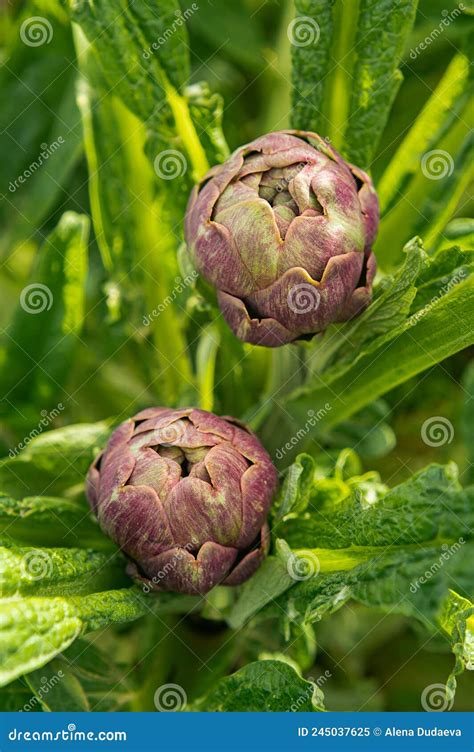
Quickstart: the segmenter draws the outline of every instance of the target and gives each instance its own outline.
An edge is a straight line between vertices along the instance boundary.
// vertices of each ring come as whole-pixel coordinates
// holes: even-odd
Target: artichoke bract
[[[128,570],[132,577],[146,584],[146,588],[204,595],[217,584],[238,585],[250,577],[260,564],[268,548],[268,530],[266,518],[277,483],[277,474],[269,456],[254,434],[236,420],[197,409],[171,409],[157,407],[144,410],[120,425],[113,433],[106,447],[89,469],[87,484],[88,499],[103,531],[116,542],[131,560]]]
[[[377,232],[379,215],[378,200],[370,178],[360,169],[348,163],[323,139],[315,133],[299,131],[283,131],[268,134],[236,150],[224,164],[214,167],[192,191],[186,213],[185,232],[187,246],[198,272],[217,290],[218,300],[223,315],[236,336],[245,342],[274,347],[323,332],[329,324],[349,320],[369,305],[376,264],[371,248]]]

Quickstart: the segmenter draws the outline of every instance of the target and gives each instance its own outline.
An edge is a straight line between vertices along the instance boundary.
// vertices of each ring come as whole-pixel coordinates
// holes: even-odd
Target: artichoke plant
[[[267,134],[236,150],[224,164],[214,167],[192,191],[187,210],[185,229],[187,246],[199,272],[217,291],[219,305],[226,320],[236,336],[247,342],[274,347],[324,331],[330,323],[347,321],[369,305],[376,264],[371,248],[377,232],[379,215],[377,196],[367,173],[345,161],[327,142],[315,133],[299,131],[284,131]]]
[[[218,416],[199,409],[170,409],[158,407],[144,410],[120,425],[113,433],[105,449],[92,464],[88,474],[87,493],[92,508],[104,532],[112,538],[130,558],[129,573],[152,589],[203,595],[217,584],[234,585],[242,583],[257,569],[267,549],[268,533],[266,518],[277,481],[276,471],[269,456],[255,436],[244,426],[232,418]]]

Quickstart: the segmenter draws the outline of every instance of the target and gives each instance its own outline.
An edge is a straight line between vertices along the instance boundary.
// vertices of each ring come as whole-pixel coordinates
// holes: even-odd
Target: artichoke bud
[[[89,469],[87,484],[88,499],[103,531],[117,543],[130,560],[128,570],[133,578],[144,583],[146,589],[204,595],[216,585],[238,585],[250,577],[260,564],[268,548],[267,514],[277,485],[277,474],[269,456],[253,433],[232,418],[218,416],[199,409],[170,409],[159,407],[147,409],[121,424],[113,433],[106,447]]]
[[[323,139],[315,133],[299,131],[283,131],[268,134],[236,150],[226,162],[213,168],[192,191],[186,212],[185,233],[188,250],[199,273],[216,289],[219,304],[224,317],[236,336],[249,343],[275,347],[322,332],[332,323],[348,321],[370,304],[376,264],[371,248],[377,232],[379,216],[378,199],[369,175],[348,163]]]

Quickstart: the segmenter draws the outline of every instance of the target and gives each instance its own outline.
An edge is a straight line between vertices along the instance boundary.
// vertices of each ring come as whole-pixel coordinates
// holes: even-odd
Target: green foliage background
[[[0,590],[1,709],[19,709],[36,697],[35,710],[154,710],[154,691],[170,681],[184,687],[191,710],[317,709],[417,710],[426,685],[447,682],[446,697],[455,709],[468,709],[469,691],[464,667],[472,668],[472,488],[474,461],[471,346],[473,342],[472,250],[472,70],[467,57],[474,29],[470,2],[446,22],[445,2],[405,0],[204,1],[179,7],[176,1],[28,0],[2,9],[0,168],[2,236],[0,242],[0,448]],[[372,173],[381,200],[382,221],[375,249],[380,269],[373,305],[355,321],[333,327],[312,343],[271,351],[239,343],[221,320],[213,293],[196,279],[183,251],[183,216],[192,184],[234,148],[264,132],[291,127],[320,131],[346,157]],[[272,519],[272,554],[258,573],[239,591],[217,590],[206,600],[171,595],[149,596],[134,588],[124,574],[124,562],[88,514],[83,489],[83,474],[115,423],[152,404],[196,406],[245,419],[256,430],[283,473]],[[318,576],[294,583],[287,570],[300,553],[318,559]],[[410,592],[410,586],[462,537],[462,545],[430,582]],[[318,30],[316,44],[289,44],[295,16]],[[423,441],[426,423],[440,416],[449,434],[444,442]],[[440,153],[448,166],[444,178],[421,168],[430,152]],[[43,19],[44,43],[27,43],[32,16]],[[41,312],[28,312],[28,289],[40,289]],[[40,687],[60,671],[66,678],[45,694]],[[33,577],[24,562],[38,557],[42,577]],[[59,143],[39,167],[33,167],[43,149]]]

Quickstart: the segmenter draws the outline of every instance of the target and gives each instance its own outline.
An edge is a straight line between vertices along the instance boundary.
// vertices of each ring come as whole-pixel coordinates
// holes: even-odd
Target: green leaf
[[[36,710],[36,705],[40,705],[44,711],[52,712],[56,711],[71,712],[86,712],[92,709],[79,681],[71,672],[66,672],[64,664],[61,660],[53,659],[47,666],[29,673],[26,678],[27,683],[33,693],[33,697],[27,705],[28,709]]]
[[[70,371],[84,319],[85,289],[87,270],[87,248],[89,232],[89,221],[85,216],[67,212],[61,218],[56,228],[45,241],[40,251],[37,264],[27,286],[21,291],[19,305],[0,349],[0,390],[3,395],[4,402],[30,402],[36,399],[45,406],[54,405],[58,407],[71,398],[63,385]]]
[[[372,403],[348,420],[341,423],[325,435],[325,442],[329,447],[340,449],[350,447],[355,449],[360,457],[364,459],[371,459],[384,456],[390,452],[396,445],[396,437],[394,431],[386,421],[389,410],[387,404],[382,400],[377,400]]]
[[[384,278],[375,290],[374,299],[369,307],[359,316],[343,325],[335,325],[329,328],[310,356],[309,365],[314,361],[314,369],[318,372],[328,369],[334,362],[339,367],[352,361],[363,348],[377,337],[387,334],[406,321],[416,294],[416,282],[423,268],[428,262],[420,240],[415,237],[407,247],[405,263],[392,278]]]
[[[439,624],[449,637],[455,657],[455,666],[447,682],[447,692],[453,698],[457,685],[456,677],[466,669],[474,670],[474,604],[451,589],[448,595],[442,603],[438,619]]]
[[[71,546],[110,551],[115,550],[115,544],[103,534],[87,506],[66,499],[51,497],[29,497],[19,500],[0,495],[0,543],[17,543],[33,546]]]
[[[362,167],[369,166],[388,117],[393,101],[403,78],[398,68],[405,44],[414,22],[417,4],[416,0],[385,0],[375,3],[371,0],[359,0],[349,8],[342,0],[296,0],[296,19],[289,35],[294,38],[292,53],[293,60],[294,106],[293,127],[318,132],[325,136],[350,160]]]
[[[288,663],[275,660],[263,660],[249,664],[230,676],[221,679],[208,694],[193,703],[187,710],[206,712],[248,712],[252,711],[289,712],[309,712],[321,709],[316,700],[320,695],[315,684],[302,678]]]
[[[223,109],[224,105],[222,98],[219,94],[212,93],[205,82],[200,82],[187,87],[184,92],[188,102],[190,114],[205,150],[208,161],[210,165],[225,161],[229,155],[229,149],[222,130]],[[215,7],[211,10],[215,12]]]
[[[380,182],[378,190],[383,218],[375,248],[380,264],[385,268],[390,268],[400,260],[400,248],[414,234],[421,235],[427,247],[435,247],[446,224],[450,219],[472,175],[473,140],[469,124],[469,113],[473,106],[474,78],[467,54],[458,53],[453,59],[445,74],[393,157]]]
[[[309,500],[300,515],[290,515],[278,525],[277,557],[270,557],[252,579],[244,585],[228,617],[231,627],[240,628],[249,618],[283,618],[286,624],[302,628],[320,619],[353,598],[367,605],[389,608],[420,619],[431,626],[436,622],[439,605],[447,595],[450,584],[454,581],[462,588],[469,588],[469,559],[473,545],[469,540],[472,536],[474,517],[474,488],[460,489],[455,465],[445,467],[433,465],[391,490],[364,476],[342,479],[338,468],[333,478],[321,478],[315,474]]]
[[[289,574],[285,558],[281,556],[269,556],[262,564],[255,574],[241,588],[239,597],[230,612],[227,620],[232,629],[240,629],[254,614],[259,612],[267,603],[276,598],[295,583]]]
[[[44,665],[73,642],[83,629],[83,625],[77,611],[64,598],[48,599],[35,598],[26,600],[5,600],[0,602],[0,687],[25,673]]]
[[[0,598],[7,598],[30,595],[47,596],[91,593],[127,584],[127,579],[124,573],[125,563],[121,556],[95,552],[88,549],[64,548],[38,548],[12,546],[8,547],[0,547]]]
[[[464,390],[465,398],[462,416],[462,433],[464,442],[466,446],[467,460],[466,474],[469,483],[474,483],[474,434],[472,428],[474,424],[474,363],[472,360],[464,372],[462,383]]]
[[[266,447],[272,450],[275,444],[275,426],[291,417],[292,423],[290,430],[296,431],[304,427],[308,442],[358,411],[399,384],[474,343],[473,312],[473,278],[469,264],[462,264],[462,275],[459,269],[459,254],[450,250],[441,251],[428,266],[426,272],[422,272],[424,262],[421,250],[413,243],[408,249],[409,255],[406,267],[392,280],[387,281],[381,294],[363,315],[340,330],[330,330],[322,344],[322,367],[329,364],[324,371],[324,380],[317,372],[309,375],[307,384],[284,397],[284,409],[275,400],[265,414],[271,413],[271,419],[267,419],[261,431]],[[421,293],[417,304],[416,287],[419,274],[420,291],[428,285],[430,298],[428,303]],[[315,412],[320,408],[320,419],[311,423],[308,419],[309,410]],[[312,358],[316,364],[319,350],[317,341]],[[406,288],[404,277],[406,271],[409,279]],[[413,300],[409,317],[406,309]],[[390,327],[391,319],[395,325]]]
[[[474,248],[474,219],[466,218],[455,218],[444,228],[438,248],[443,249],[451,246],[453,242],[457,242],[464,248]]]
[[[75,0],[72,11],[73,19],[80,27],[92,46],[108,86],[140,120],[149,126],[149,151],[155,155],[172,145],[187,155],[194,177],[199,179],[208,169],[207,160],[190,115],[189,105],[181,93],[189,78],[188,43],[184,20],[176,0],[165,0],[158,5],[143,0],[139,0],[131,5],[125,0],[121,0],[118,6],[108,0],[99,0],[93,3],[88,0]],[[94,46],[96,39],[100,39],[100,55]]]
[[[284,473],[283,480],[275,500],[273,508],[276,520],[281,519],[290,514],[299,514],[305,510],[309,501],[309,494],[313,486],[315,474],[315,463],[310,455],[300,454]]]
[[[190,380],[190,370],[183,333],[182,310],[172,303],[180,286],[176,256],[181,218],[190,184],[180,179],[181,169],[186,170],[186,158],[179,150],[160,147],[152,154],[154,165],[145,154],[151,116],[142,120],[126,94],[119,98],[117,87],[110,90],[103,68],[104,60],[98,58],[94,47],[89,45],[81,32],[77,31],[76,36],[82,75],[78,88],[78,102],[83,122],[85,147],[89,170],[89,192],[95,234],[109,278],[106,288],[110,322],[114,322],[121,317],[129,320],[134,332],[144,338],[146,330],[152,342],[148,358],[151,373],[159,374],[163,402],[176,401],[182,383],[176,379],[171,363],[182,374],[184,381]],[[167,166],[179,168],[174,180],[168,179]],[[162,133],[163,127],[157,124],[151,132]],[[169,139],[173,146],[177,135],[170,134]],[[157,175],[163,177],[157,192]],[[157,107],[155,116],[163,110]]]
[[[126,589],[103,591],[82,596],[9,598],[0,600],[0,687],[21,675],[41,667],[72,644],[76,638],[83,634],[112,624],[133,621],[146,614],[152,614],[155,608],[160,614],[173,613],[189,613],[200,601],[198,597],[167,594],[149,597],[136,587]]]
[[[93,424],[79,424],[41,433],[41,426],[30,433],[17,448],[10,450],[10,456],[0,461],[0,492],[18,499],[38,493],[42,495],[51,494],[59,494],[79,484],[83,484],[88,468],[101,448],[105,445],[110,432],[110,425],[104,422]]]
[[[0,211],[3,232],[0,244],[0,255],[13,251],[19,242],[32,239],[57,203],[62,190],[66,188],[72,171],[81,153],[81,131],[77,107],[74,100],[74,65],[64,65],[64,60],[73,61],[74,52],[68,14],[58,2],[31,2],[12,20],[11,27],[5,22],[2,29],[3,64],[0,71],[0,87],[3,95],[0,116],[0,150],[3,156],[0,171],[1,182],[5,191]],[[37,44],[27,44],[42,38],[46,41],[38,52]],[[36,33],[41,36],[35,36],[35,15],[41,19],[36,24]],[[7,21],[9,15],[5,14],[2,20]]]
[[[34,693],[23,710],[37,710],[41,707],[46,711],[54,712],[61,711],[114,711],[123,709],[132,696],[129,680],[114,662],[110,656],[85,639],[77,639],[71,646],[45,666],[28,674],[24,679]]]
[[[319,500],[316,496],[316,505],[310,502],[307,517],[287,520],[279,526],[279,535],[285,538],[293,550],[312,548],[331,549],[346,549],[376,546],[408,546],[435,541],[445,542],[462,537],[470,537],[469,527],[474,521],[474,511],[471,507],[472,495],[467,491],[459,491],[455,466],[432,465],[416,474],[407,481],[390,490],[381,498],[371,504],[357,490],[349,498],[332,506],[331,511],[318,509]]]

